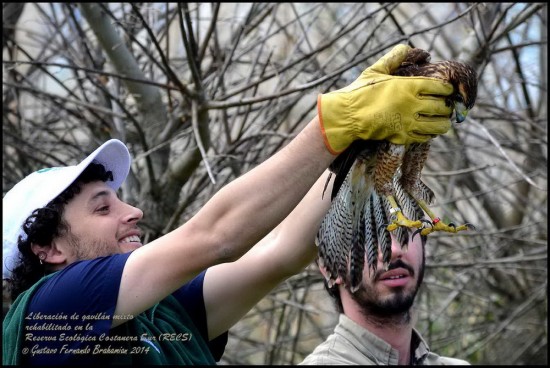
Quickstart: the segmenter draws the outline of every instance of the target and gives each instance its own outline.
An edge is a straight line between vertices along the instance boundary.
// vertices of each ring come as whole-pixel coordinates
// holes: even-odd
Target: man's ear
[[[58,249],[57,245],[53,240],[51,245],[41,245],[34,243],[31,244],[31,248],[32,252],[44,262],[53,265],[61,265],[67,263],[67,257],[65,253]]]

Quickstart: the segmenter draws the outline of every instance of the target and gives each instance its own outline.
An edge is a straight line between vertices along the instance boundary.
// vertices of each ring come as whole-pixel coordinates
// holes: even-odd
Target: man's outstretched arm
[[[200,272],[216,264],[237,260],[285,218],[306,194],[309,189],[334,158],[324,145],[316,116],[290,143],[262,164],[227,185],[214,195],[196,215],[180,227],[166,235],[134,251],[128,260],[123,272],[115,314],[135,315],[155,304]]]

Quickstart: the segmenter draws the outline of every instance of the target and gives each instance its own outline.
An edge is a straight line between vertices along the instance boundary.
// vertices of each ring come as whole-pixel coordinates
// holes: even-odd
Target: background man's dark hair
[[[20,256],[21,263],[13,270],[10,282],[10,294],[12,301],[16,299],[18,295],[29,288],[48,272],[45,266],[41,264],[39,258],[31,251],[31,244],[47,245],[51,243],[53,239],[64,234],[69,230],[68,225],[62,218],[65,206],[74,196],[80,193],[82,185],[96,181],[113,181],[113,176],[111,171],[107,171],[102,164],[91,163],[69,187],[44,207],[36,210],[27,218],[23,225],[23,230],[28,237],[24,240],[19,236],[18,243],[18,248],[21,253]]]

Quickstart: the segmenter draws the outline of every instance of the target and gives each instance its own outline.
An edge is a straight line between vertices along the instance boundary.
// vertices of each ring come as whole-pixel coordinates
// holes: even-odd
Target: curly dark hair
[[[26,219],[22,226],[23,230],[27,236],[24,241],[20,235],[18,242],[18,248],[20,252],[20,264],[13,270],[9,288],[12,301],[16,299],[18,295],[29,288],[47,273],[45,265],[41,264],[39,258],[32,251],[30,244],[49,245],[54,238],[61,236],[69,230],[68,224],[63,219],[63,214],[65,206],[71,199],[81,191],[82,185],[96,181],[101,181],[105,182],[113,180],[112,172],[107,170],[102,164],[95,163],[91,163],[71,185],[44,207],[34,210],[30,216]]]
[[[341,300],[340,291],[336,284],[331,287],[330,288],[327,281],[325,278],[324,283],[325,290],[332,298],[335,306],[338,313],[344,313],[343,305]],[[421,240],[423,251],[423,263],[425,258],[425,245],[427,241],[427,236],[421,235]],[[319,265],[319,261],[317,258],[316,261],[317,265]]]

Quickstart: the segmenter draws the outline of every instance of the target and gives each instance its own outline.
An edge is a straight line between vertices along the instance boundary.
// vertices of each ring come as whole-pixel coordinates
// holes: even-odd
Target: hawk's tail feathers
[[[382,202],[381,197],[373,190],[372,196],[373,210],[375,222],[378,244],[380,248],[382,255],[382,259],[384,267],[388,267],[391,259],[391,238],[389,232],[386,228],[388,224],[388,222],[385,209]]]
[[[360,286],[363,276],[363,271],[365,260],[365,231],[366,225],[364,220],[365,216],[365,210],[364,207],[360,214],[359,219],[354,230],[352,243],[350,251],[349,278],[350,289],[353,294]]]

